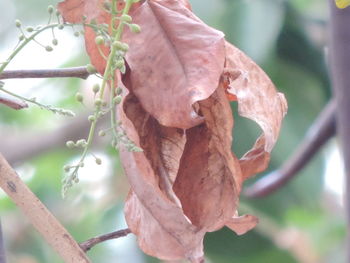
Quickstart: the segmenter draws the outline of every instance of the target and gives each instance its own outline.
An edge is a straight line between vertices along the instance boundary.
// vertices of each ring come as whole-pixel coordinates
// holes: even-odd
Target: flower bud
[[[95,43],[98,45],[100,45],[104,44],[104,38],[101,36],[97,36],[95,39]]]

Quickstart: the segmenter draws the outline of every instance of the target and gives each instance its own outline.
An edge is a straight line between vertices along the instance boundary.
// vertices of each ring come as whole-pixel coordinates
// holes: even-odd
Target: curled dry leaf
[[[160,0],[148,0],[135,7],[132,11],[133,22],[139,24],[142,29],[141,33],[134,34],[126,30],[123,35],[123,40],[129,44],[130,48],[126,56],[128,68],[120,84],[123,88],[124,99],[118,106],[118,114],[126,134],[144,152],[129,152],[122,147],[120,154],[131,188],[125,207],[125,216],[129,227],[138,238],[138,242],[143,251],[150,255],[167,260],[186,258],[193,262],[203,262],[203,239],[206,232],[215,231],[226,225],[238,234],[243,234],[257,224],[257,218],[250,215],[238,216],[237,210],[242,184],[246,178],[265,169],[269,160],[269,154],[276,141],[286,109],[284,96],[277,92],[269,78],[255,63],[240,51],[225,41],[222,33],[207,26],[191,12],[188,1]],[[251,119],[258,123],[264,132],[250,151],[239,160],[231,151],[233,120],[229,99],[238,101],[240,115]],[[101,57],[90,51],[91,60],[100,63]],[[84,7],[90,6],[89,1],[80,0]],[[86,40],[88,47],[93,40],[87,35]],[[99,5],[100,1],[94,0],[94,9]],[[102,15],[102,21],[108,20],[107,15]],[[69,22],[75,19],[64,15]],[[74,0],[67,0],[63,3],[74,2]],[[84,10],[79,15],[86,15]]]

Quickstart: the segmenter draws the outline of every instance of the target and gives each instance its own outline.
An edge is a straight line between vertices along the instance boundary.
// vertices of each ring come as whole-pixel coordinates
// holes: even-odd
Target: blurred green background
[[[43,102],[74,110],[78,114],[74,120],[53,115],[34,106],[29,109],[17,112],[0,105],[0,141],[14,140],[10,149],[0,142],[0,151],[6,156],[7,151],[22,152],[27,147],[42,143],[45,137],[51,139],[61,146],[53,145],[37,151],[29,156],[14,158],[11,163],[29,186],[67,228],[78,241],[83,241],[94,236],[124,228],[123,205],[128,189],[116,152],[108,144],[108,139],[99,139],[93,151],[103,160],[102,166],[95,166],[93,159],[82,170],[80,183],[70,191],[66,200],[61,199],[60,190],[64,164],[74,162],[79,156],[79,152],[66,149],[60,138],[62,131],[58,129],[69,122],[65,132],[78,129],[83,139],[87,132],[87,123],[82,116],[91,110],[89,100],[85,108],[74,100],[74,94],[79,91],[92,100],[91,86],[98,80],[90,78],[86,81],[73,79],[59,79],[40,81],[17,80],[5,82],[7,86],[28,97],[36,97]],[[273,152],[269,171],[278,168],[291,154],[304,135],[307,129],[330,98],[331,92],[325,59],[327,40],[327,2],[322,0],[191,0],[195,13],[208,24],[224,32],[228,40],[252,57],[268,74],[281,92],[285,94],[289,104],[289,110],[284,122],[280,138]],[[337,161],[337,146],[334,140],[329,142],[304,170],[289,184],[267,198],[257,199],[241,198],[241,213],[249,212],[260,217],[260,222],[257,228],[243,236],[238,236],[226,229],[206,235],[205,252],[209,263],[294,263],[345,262],[345,219],[342,211],[341,166]],[[0,214],[2,222],[8,263],[62,262],[0,189]],[[15,45],[18,34],[13,22],[19,17],[25,25],[36,25],[47,21],[47,6],[58,2],[47,0],[1,0],[0,33],[0,60],[4,59]],[[29,47],[13,63],[13,69],[86,65],[89,61],[84,52],[82,38],[75,38],[71,30],[58,36],[61,47],[49,55],[43,50]],[[161,262],[143,254],[137,247],[134,236],[106,242],[95,247],[88,253],[94,263],[117,262],[126,263]],[[234,142],[233,149],[240,157],[252,146],[260,131],[256,124],[235,114]],[[248,186],[262,175],[247,182]]]

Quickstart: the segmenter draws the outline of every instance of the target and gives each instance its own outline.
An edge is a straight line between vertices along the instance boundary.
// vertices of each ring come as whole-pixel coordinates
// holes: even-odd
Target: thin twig
[[[88,251],[89,250],[94,246],[105,241],[112,240],[110,239],[115,239],[126,236],[131,233],[130,229],[126,228],[128,229],[124,229],[113,232],[99,236],[92,238],[81,243],[80,242],[80,246],[84,252]]]
[[[77,67],[57,69],[42,69],[20,70],[7,70],[3,71],[0,75],[0,79],[8,79],[31,78],[60,78],[73,77],[85,79],[91,74],[87,71],[87,67],[83,66],[85,67]]]
[[[283,164],[281,168],[268,174],[251,186],[244,190],[244,194],[249,197],[263,197],[272,193],[286,184],[290,180],[297,175],[300,170],[305,166],[328,140],[336,134],[335,112],[336,104],[334,100],[331,100],[319,115],[316,120],[309,129],[303,141],[295,151],[290,159],[289,159]]]
[[[90,261],[84,252],[70,234],[26,185],[9,165],[0,153],[0,186],[27,217],[31,223],[44,238],[49,245],[61,256],[65,263],[90,263]]]
[[[4,241],[2,231],[1,219],[0,221],[0,263],[6,263],[6,259],[4,245]]]

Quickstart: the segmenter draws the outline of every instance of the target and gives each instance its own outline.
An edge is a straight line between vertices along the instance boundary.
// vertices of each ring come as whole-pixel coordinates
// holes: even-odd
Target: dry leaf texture
[[[250,58],[224,40],[223,33],[209,27],[192,13],[188,1],[162,0],[143,1],[132,9],[131,14],[133,21],[141,26],[142,30],[140,34],[132,34],[128,29],[124,31],[123,40],[131,46],[126,56],[128,68],[122,79],[123,94],[124,98],[117,110],[125,133],[144,152],[130,152],[122,147],[121,158],[131,189],[125,205],[125,216],[129,227],[138,238],[138,242],[143,251],[150,255],[167,260],[186,258],[195,263],[203,262],[203,240],[205,233],[227,226],[238,234],[243,234],[257,225],[257,218],[250,215],[238,216],[237,210],[241,188],[245,179],[265,169],[268,163],[271,151],[277,139],[281,124],[287,108],[283,95],[277,92],[269,78]],[[239,160],[231,151],[232,133],[234,122],[229,100],[237,100],[240,115],[251,119],[259,124],[263,132],[251,150]],[[108,19],[108,14],[95,10],[102,2],[96,0],[90,1],[67,0],[59,5],[66,20],[71,22],[78,21],[80,16],[85,15],[96,18],[105,23]],[[87,34],[86,39],[88,51],[95,65],[100,65],[100,72],[104,69],[103,61],[99,54],[90,50],[95,48],[92,36]]]

